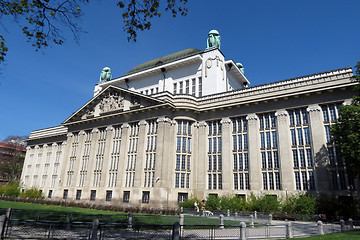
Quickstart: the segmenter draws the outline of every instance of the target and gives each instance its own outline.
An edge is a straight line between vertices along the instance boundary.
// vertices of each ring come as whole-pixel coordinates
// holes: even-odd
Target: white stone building
[[[343,160],[331,142],[330,127],[337,119],[339,106],[350,102],[353,94],[352,87],[355,83],[350,80],[353,73],[350,67],[248,88],[249,82],[233,60],[227,60],[217,47],[205,50],[189,49],[147,62],[134,68],[122,77],[100,82],[96,85],[93,98],[63,122],[60,126],[33,131],[30,136],[21,180],[24,188],[39,187],[49,199],[86,202],[160,208],[175,208],[178,202],[192,196],[204,199],[210,194],[247,196],[251,193],[283,196],[301,191],[308,191],[315,194],[331,192],[343,196],[352,196],[359,188],[358,181],[347,177]]]

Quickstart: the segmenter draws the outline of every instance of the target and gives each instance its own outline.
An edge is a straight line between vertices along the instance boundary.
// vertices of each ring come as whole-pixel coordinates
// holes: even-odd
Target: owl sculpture
[[[218,31],[216,30],[211,30],[208,35],[207,44],[207,49],[214,48],[219,48],[220,50],[220,38],[221,38]]]
[[[108,67],[104,67],[100,75],[100,82],[103,82],[110,81],[112,76],[111,75],[111,69]]]

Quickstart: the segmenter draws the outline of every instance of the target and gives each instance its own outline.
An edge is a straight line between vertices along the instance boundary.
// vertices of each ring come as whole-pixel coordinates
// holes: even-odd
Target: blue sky
[[[86,33],[81,34],[79,45],[74,42],[70,33],[65,31],[66,41],[63,46],[54,46],[38,52],[29,44],[16,26],[10,22],[3,22],[6,27],[6,33],[2,27],[0,31],[5,35],[9,49],[6,59],[6,63],[0,66],[0,141],[9,135],[29,135],[31,131],[59,125],[75,111],[92,98],[94,87],[104,66],[111,67],[113,77],[120,77],[133,67],[141,63],[188,48],[206,49],[207,33],[212,29],[217,29],[221,36],[221,50],[227,59],[232,59],[236,62],[242,62],[245,68],[245,73],[252,86],[355,65],[360,59],[360,0],[344,0],[340,1],[326,0],[299,1],[291,0],[256,0],[250,1],[230,0],[226,1],[206,0],[188,0],[189,14],[185,17],[172,18],[168,13],[154,20],[150,31],[139,32],[137,43],[128,43],[122,28],[121,13],[113,1],[93,1],[85,8],[81,24]]]

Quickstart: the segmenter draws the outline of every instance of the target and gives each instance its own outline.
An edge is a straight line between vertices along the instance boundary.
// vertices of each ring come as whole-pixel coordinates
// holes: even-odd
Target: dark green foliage
[[[18,197],[20,193],[19,184],[17,181],[14,181],[4,185],[0,186],[0,195],[3,195],[13,197]]]
[[[360,177],[360,62],[358,62],[356,66],[355,76],[354,74],[353,80],[358,83],[354,88],[355,94],[357,94],[353,97],[351,105],[344,105],[340,107],[339,112],[341,116],[338,120],[336,124],[332,128],[332,135],[334,136],[334,140],[338,147],[340,147],[341,151],[346,163],[346,169],[349,175],[353,178]]]
[[[249,210],[253,211],[264,212],[272,213],[280,211],[279,210],[281,205],[277,198],[278,197],[274,195],[267,195],[256,197],[255,195],[251,194],[249,204]]]
[[[283,204],[282,205],[282,210],[283,212],[300,214],[312,214],[316,213],[317,208],[317,199],[314,197],[308,194],[300,194],[296,195],[293,195],[287,198]]]
[[[247,207],[248,207],[245,199],[234,195],[235,196],[231,196],[225,197],[227,196],[222,196],[220,199],[220,209],[224,210],[239,211],[243,211],[247,209]]]
[[[208,210],[212,211],[220,209],[220,198],[219,198],[215,195],[209,195],[206,200],[206,210]],[[201,209],[201,206],[200,207]]]
[[[37,51],[52,44],[62,45],[64,41],[62,30],[67,29],[71,31],[75,41],[78,41],[79,35],[82,31],[78,23],[78,19],[82,13],[81,8],[90,0],[10,0],[0,0],[0,19],[4,17],[9,17],[16,22],[27,39]],[[149,30],[151,26],[151,20],[152,18],[161,16],[161,10],[170,12],[174,18],[179,14],[185,16],[188,10],[185,6],[188,0],[143,0],[139,1],[131,0],[123,0],[121,1],[115,1],[116,5],[123,10],[122,16],[124,25],[123,29],[126,32],[128,41],[136,41],[137,37],[137,31]],[[6,42],[4,34],[0,34],[0,64],[4,61],[7,51]]]
[[[27,189],[23,192],[22,193],[21,192],[19,196],[23,198],[30,198],[43,199],[44,197],[41,191],[38,189],[34,187],[33,187],[29,189]]]
[[[345,217],[356,216],[360,213],[359,210],[358,203],[351,198],[353,197],[341,196],[332,196],[322,195],[318,198],[317,203],[317,213],[324,214],[328,216],[343,216]]]

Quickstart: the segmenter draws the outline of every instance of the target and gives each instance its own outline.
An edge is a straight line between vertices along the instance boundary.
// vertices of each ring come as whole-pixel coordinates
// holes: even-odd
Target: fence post
[[[9,207],[8,209],[7,207],[6,214],[6,218],[9,219],[10,219],[11,214],[12,210],[13,209]]]
[[[230,210],[228,208],[227,213],[227,217],[230,217]]]
[[[345,221],[342,219],[340,220],[341,232],[344,232],[345,230]]]
[[[293,237],[292,226],[291,222],[287,222],[286,225],[286,239],[294,238]]]
[[[269,225],[272,225],[272,214],[269,214]]]
[[[91,240],[97,240],[97,233],[99,224],[99,220],[98,219],[94,219],[92,223],[91,238]]]
[[[322,221],[318,221],[317,223],[318,227],[318,234],[320,235],[324,235],[323,226],[323,222]]]
[[[220,229],[224,229],[224,216],[225,215],[221,214],[219,216],[219,227]]]
[[[6,215],[1,215],[0,218],[0,235],[1,239],[3,239],[5,231],[6,219]]]
[[[129,211],[128,218],[128,223],[127,230],[132,230],[132,226],[133,214],[130,212]]]
[[[184,214],[180,214],[179,217],[179,222],[181,231],[183,229],[184,221]]]
[[[239,217],[238,216],[238,212],[235,212],[235,218]]]
[[[250,215],[250,225],[253,229],[254,227],[254,216],[252,215]]]
[[[353,222],[352,218],[349,218],[348,222],[349,220],[349,229],[352,230],[353,228]]]
[[[72,212],[69,212],[67,217],[67,221],[66,228],[68,230],[70,230],[72,225]]]
[[[183,213],[184,211],[183,212],[183,207],[180,207],[180,212]]]
[[[241,222],[240,225],[240,240],[246,240],[246,224],[243,222]]]
[[[172,238],[172,240],[180,240],[180,224],[179,222],[175,222],[173,225]]]
[[[254,218],[257,219],[257,211],[254,211]]]

